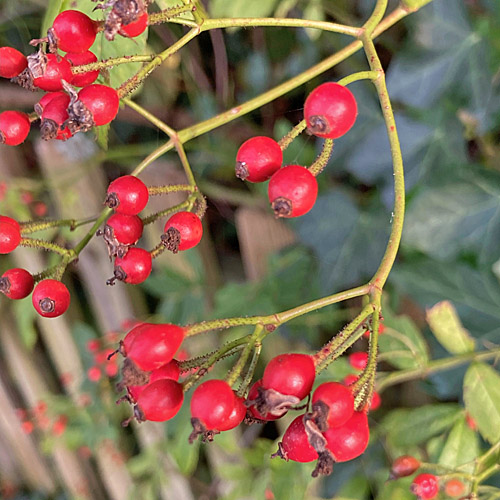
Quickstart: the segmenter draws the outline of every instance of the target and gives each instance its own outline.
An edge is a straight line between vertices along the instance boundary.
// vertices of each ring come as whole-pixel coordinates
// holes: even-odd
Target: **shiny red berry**
[[[19,226],[18,222],[11,218],[6,216],[0,216],[0,254],[6,254],[11,252],[16,249],[19,244],[21,240],[20,226]]]
[[[120,29],[119,34],[123,36],[132,38],[138,36],[143,33],[146,29],[148,25],[148,13],[144,11],[138,18],[138,19],[128,24],[122,24]]]
[[[130,359],[143,371],[151,371],[159,369],[164,365],[170,362],[184,339],[184,329],[177,325],[169,324],[156,324],[144,323],[134,328],[127,336],[131,336],[132,340],[129,345],[125,344],[125,355]]]
[[[410,455],[404,455],[395,459],[391,467],[390,476],[391,479],[395,479],[409,476],[413,474],[419,469],[420,465],[420,461],[414,457]]]
[[[174,253],[192,248],[198,244],[202,238],[203,230],[202,224],[199,216],[191,212],[183,211],[176,213],[169,218],[164,227],[164,233],[161,238],[166,248]]]
[[[269,137],[261,136],[257,136],[249,139],[241,145],[237,153],[235,173],[238,178],[252,182],[263,182],[270,178],[275,172],[281,168],[283,157],[282,151],[278,143]]]
[[[344,135],[353,125],[356,119],[357,113],[357,105],[354,96],[350,90],[343,86],[333,82],[329,82],[318,86],[310,93],[305,102],[304,109],[304,116],[307,126],[309,132],[319,137],[334,139]]]
[[[48,34],[50,43],[60,50],[66,52],[84,52],[90,48],[94,42],[96,37],[98,24],[82,12],[75,10],[65,10],[58,15],[54,20],[52,26],[49,30]]]
[[[0,47],[0,77],[7,78],[13,78],[18,76],[27,66],[27,58],[20,52],[14,48],[10,47]]]
[[[68,83],[72,83],[73,75],[71,69],[71,65],[68,60],[55,54],[46,54],[47,62],[43,74],[34,78],[33,82],[34,86],[46,91],[59,91],[63,89],[62,80],[66,81]]]
[[[4,293],[8,298],[17,300],[18,299],[22,299],[26,297],[32,292],[34,285],[33,277],[27,270],[20,268],[14,268],[6,271],[0,278],[0,292]]]
[[[138,397],[147,386],[154,382],[159,380],[168,379],[178,381],[180,376],[180,371],[179,362],[173,358],[172,360],[161,367],[152,371],[149,376],[149,382],[146,384],[138,386],[127,386],[127,391],[132,400],[137,401]]]
[[[118,213],[133,215],[137,214],[145,208],[149,198],[149,194],[147,186],[138,178],[130,175],[126,175],[116,179],[109,185],[106,198],[104,203],[109,207],[114,209]]]
[[[373,391],[372,397],[369,408],[370,411],[374,411],[378,409],[381,405],[382,401],[381,397],[379,393],[375,391]]]
[[[142,235],[143,229],[143,224],[141,219],[136,215],[129,215],[120,213],[112,214],[107,221],[104,233],[109,232],[109,236],[116,239],[121,245],[132,245],[136,243]]]
[[[110,123],[117,115],[119,107],[119,98],[116,90],[108,86],[100,84],[93,84],[85,87],[78,92],[78,101],[82,102],[92,115],[95,125],[100,126]]]
[[[431,500],[437,497],[439,490],[439,484],[438,479],[435,475],[427,473],[423,473],[416,476],[413,481],[411,487],[411,491],[417,496],[419,500]]]
[[[263,414],[258,411],[254,404],[249,407],[249,411],[252,416],[260,420],[270,421],[275,420],[279,418],[284,415],[277,416],[279,415],[272,415],[271,413],[267,413]],[[247,397],[247,401],[255,401],[259,394],[259,388],[262,388],[262,380],[260,379],[255,382],[250,389]]]
[[[78,66],[90,64],[94,63],[98,61],[97,56],[92,52],[88,50],[84,52],[68,52],[64,57],[70,62],[71,66]],[[93,71],[89,71],[82,73],[78,73],[73,75],[72,84],[77,87],[83,87],[87,86],[91,84],[98,78],[99,74],[99,70],[95,70]]]
[[[449,479],[445,484],[444,491],[447,496],[454,498],[460,497],[464,495],[466,488],[463,482],[458,479]]]
[[[21,227],[18,221],[10,217],[6,216],[0,215],[0,223],[7,223],[13,225],[20,233],[21,231]]]
[[[327,382],[318,386],[314,392],[312,397],[313,409],[318,403],[322,402],[328,410],[326,422],[329,427],[337,427],[344,424],[352,417],[354,410],[354,397],[350,389],[344,385],[336,382]]]
[[[349,362],[350,366],[356,370],[357,370],[361,371],[365,369],[368,361],[368,354],[365,352],[354,352],[356,353],[351,353],[348,357]]]
[[[35,309],[41,316],[51,318],[60,316],[68,309],[70,302],[70,294],[67,288],[62,282],[52,279],[46,279],[41,281],[35,286],[32,297],[33,305]]]
[[[160,422],[168,420],[175,416],[181,408],[183,402],[184,396],[182,385],[175,381],[170,379],[161,379],[150,384],[140,394],[137,401],[137,408],[140,416],[139,420],[160,421]]]
[[[234,401],[234,405],[232,410],[226,421],[222,423],[218,426],[217,430],[222,431],[227,431],[232,429],[238,426],[244,420],[246,413],[246,407],[244,403],[244,398],[238,397],[235,393]]]
[[[67,109],[70,102],[70,96],[61,92],[62,95],[55,96],[44,105],[41,115],[41,120],[40,129],[42,139],[47,140],[53,139],[66,140],[70,138],[72,134],[68,128],[63,126],[66,121],[69,117]]]
[[[114,272],[114,276],[107,281],[107,284],[114,285],[115,281],[118,280],[131,284],[138,284],[144,282],[150,274],[152,269],[152,261],[151,254],[147,251],[143,249],[135,247],[131,247],[123,257],[118,257],[115,259]]]
[[[297,217],[305,214],[312,208],[316,200],[318,191],[318,187],[316,179],[307,168],[297,165],[289,165],[280,169],[273,174],[269,182],[268,189],[268,197],[276,217]]]
[[[280,448],[281,453],[285,459],[303,463],[310,462],[318,459],[318,454],[309,442],[303,421],[303,415],[296,417],[286,430],[283,436]]]
[[[55,92],[48,92],[42,96],[42,97],[34,107],[36,113],[37,113],[40,117],[47,104],[57,97],[61,97],[68,96],[68,103],[69,101],[69,96],[63,91],[59,91]]]
[[[283,354],[277,356],[270,361],[265,368],[262,381],[263,389],[273,389],[281,394],[294,396],[301,400],[309,394],[315,379],[315,367],[313,359],[310,355],[302,354]]]
[[[191,415],[193,419],[199,420],[206,430],[219,430],[220,426],[224,427],[230,416],[235,406],[235,396],[233,391],[226,381],[213,379],[204,382],[197,387],[193,393],[191,401]]]
[[[13,146],[16,146],[22,143],[28,136],[30,129],[30,123],[29,116],[25,113],[14,111],[5,111],[0,114],[0,144],[5,144]]]
[[[361,455],[366,450],[369,440],[369,430],[367,417],[364,412],[354,412],[351,418],[344,425],[337,427],[332,427],[328,429],[323,433],[327,441],[327,447],[332,453],[336,462],[343,462],[351,460]]]

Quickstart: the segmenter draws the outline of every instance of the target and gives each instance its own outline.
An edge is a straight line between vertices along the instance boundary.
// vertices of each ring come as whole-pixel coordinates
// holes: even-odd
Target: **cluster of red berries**
[[[410,489],[416,496],[418,500],[432,500],[437,498],[440,490],[440,482],[438,477],[433,474],[427,473],[419,473],[413,480]],[[390,473],[390,479],[396,479],[413,475],[420,468],[421,464],[419,460],[410,455],[404,455],[399,457],[393,462]],[[445,495],[450,498],[456,498],[461,497],[465,494],[466,488],[465,484],[457,478],[453,478],[444,483],[443,488]]]
[[[138,215],[147,205],[149,198],[148,188],[139,178],[129,175],[116,178],[109,186],[104,204],[114,210],[114,214],[107,220],[104,230],[97,233],[102,235],[107,245],[110,258],[114,258],[114,276],[106,282],[111,285],[117,280],[132,284],[143,283],[152,271],[152,252],[134,246],[142,236],[143,228],[143,222]],[[181,211],[172,215],[166,222],[160,243],[167,249],[174,253],[192,248],[200,242],[203,232],[201,220],[197,214],[187,211]]]
[[[299,165],[287,165],[282,167],[283,159],[283,148],[279,143],[268,137],[259,136],[248,139],[239,149],[236,158],[236,176],[250,182],[263,182],[269,179],[268,190],[268,197],[276,217],[297,217],[309,212],[314,205],[317,197],[318,187],[316,176],[318,172]],[[310,93],[305,102],[304,109],[304,117],[309,133],[321,138],[335,139],[345,134],[354,124],[357,114],[357,106],[355,98],[349,89],[337,83],[329,82],[317,87]]]
[[[18,417],[21,421],[22,430],[26,434],[31,434],[36,429],[41,431],[48,432],[53,436],[57,437],[62,435],[66,430],[68,419],[66,415],[62,414],[52,418],[47,415],[47,405],[45,401],[40,401],[31,409],[17,409],[16,412]]]
[[[115,0],[102,5],[101,8],[112,7],[105,21],[97,21],[76,10],[65,10],[56,17],[45,38],[31,41],[32,45],[40,44],[39,51],[28,56],[11,47],[0,47],[0,76],[9,79],[31,91],[42,90],[47,92],[35,106],[35,114],[29,115],[25,113],[11,110],[0,113],[0,143],[15,146],[21,144],[28,136],[32,122],[40,118],[41,135],[43,139],[68,140],[74,133],[89,131],[92,127],[108,124],[115,118],[119,107],[119,96],[116,90],[106,85],[94,83],[100,74],[98,69],[79,73],[72,68],[99,62],[96,55],[89,50],[94,43],[98,32],[104,31],[107,40],[112,40],[116,33],[128,37],[138,36],[147,28],[148,14],[144,7],[131,8],[130,4],[138,3]],[[48,52],[43,49],[46,43]],[[64,57],[60,52],[66,52]]]

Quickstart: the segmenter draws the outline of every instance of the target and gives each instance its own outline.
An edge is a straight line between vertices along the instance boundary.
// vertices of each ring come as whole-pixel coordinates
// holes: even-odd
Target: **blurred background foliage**
[[[119,426],[130,410],[114,404],[115,367],[105,363],[102,353],[114,346],[133,318],[186,324],[209,318],[274,313],[366,281],[376,270],[389,236],[392,201],[392,168],[385,129],[375,92],[366,81],[351,85],[359,106],[358,120],[349,134],[337,140],[331,162],[319,179],[321,196],[312,211],[299,219],[277,223],[266,210],[266,186],[243,183],[234,177],[234,159],[239,145],[252,135],[282,136],[302,118],[303,99],[318,84],[367,68],[361,52],[328,72],[242,118],[187,143],[187,153],[199,184],[209,201],[201,249],[159,259],[152,277],[142,286],[105,289],[105,276],[112,273],[102,242],[92,243],[65,280],[72,288],[73,306],[61,320],[35,319],[29,299],[13,304],[0,300],[0,485],[2,498],[20,499],[265,499],[335,498],[341,500],[410,500],[409,479],[386,483],[389,464],[398,454],[413,453],[427,461],[453,467],[468,462],[500,438],[499,373],[485,364],[472,364],[465,378],[465,404],[477,422],[479,434],[466,424],[463,388],[467,365],[384,390],[382,408],[371,414],[372,442],[366,454],[354,461],[336,466],[332,477],[312,481],[309,466],[269,458],[291,417],[262,427],[256,425],[219,435],[211,445],[186,444],[190,430],[188,400],[177,417],[166,424],[147,423],[124,430]],[[500,335],[500,5],[497,0],[436,0],[377,39],[395,109],[407,176],[408,211],[401,252],[388,282],[384,313],[387,332],[381,339],[381,367],[384,371],[425,368],[429,360],[467,352],[472,347],[454,348],[448,333],[429,328],[425,310],[444,300],[450,300],[478,350],[497,348]],[[245,101],[303,71],[349,43],[344,36],[299,29],[259,28],[203,33],[153,73],[133,98],[177,130],[194,124]],[[124,108],[109,130],[100,130],[95,136],[79,134],[66,143],[41,143],[35,130],[22,148],[0,150],[0,212],[23,220],[40,217],[87,217],[98,213],[107,182],[130,171],[166,138],[130,110]],[[331,20],[360,26],[374,5],[372,0],[212,0],[205,3],[212,16],[235,17],[276,15]],[[262,364],[281,351],[314,351],[338,331],[361,306],[353,301],[296,319],[265,339]],[[95,5],[88,1],[4,0],[0,2],[0,43],[30,53],[29,44],[62,8],[77,7],[90,12]],[[94,47],[102,57],[162,50],[181,36],[183,28],[175,24],[157,26],[139,40],[120,39]],[[181,166],[173,151],[147,169],[143,179],[150,184],[183,182]],[[29,110],[39,97],[1,81],[0,108]],[[286,163],[311,164],[321,144],[304,134],[285,152]],[[237,329],[190,339],[184,350],[194,356],[246,331]],[[21,251],[0,260],[0,272],[17,264],[37,272],[50,264],[50,258]],[[352,371],[343,358],[321,375],[321,380],[341,378]],[[116,86],[131,75],[124,65],[101,77]],[[80,235],[63,230],[47,232],[47,238],[74,241]],[[222,376],[231,364],[225,359],[213,372]],[[158,225],[146,235],[153,245],[162,227]],[[480,498],[499,498],[498,489]],[[157,0],[162,9],[176,2]],[[489,484],[500,487],[498,475]],[[365,339],[354,350],[366,349]]]

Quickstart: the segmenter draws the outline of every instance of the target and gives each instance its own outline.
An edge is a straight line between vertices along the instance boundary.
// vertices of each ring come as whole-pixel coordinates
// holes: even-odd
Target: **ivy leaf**
[[[454,468],[473,461],[479,455],[480,451],[477,433],[476,433],[469,427],[464,419],[459,419],[453,427],[450,433],[439,458],[438,463],[450,468]],[[474,462],[462,470],[473,473],[474,467]]]
[[[443,347],[453,354],[460,354],[474,351],[475,347],[474,339],[470,335],[468,331],[462,326],[460,319],[452,303],[448,301],[443,301],[438,303],[431,308],[427,309],[426,314],[427,321],[432,331],[437,339]]]
[[[464,380],[464,399],[466,408],[468,412],[476,422],[480,433],[485,439],[491,443],[496,443],[500,438],[500,376],[498,372],[488,365],[483,363],[472,363],[467,371]]]

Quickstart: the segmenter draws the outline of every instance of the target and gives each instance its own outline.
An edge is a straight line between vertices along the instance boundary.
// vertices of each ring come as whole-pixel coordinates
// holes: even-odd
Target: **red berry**
[[[27,66],[27,58],[20,52],[14,48],[10,47],[0,47],[0,77],[7,78],[13,78],[19,75]]]
[[[313,407],[316,402],[323,402],[328,408],[327,423],[329,427],[336,427],[344,424],[350,419],[354,411],[354,398],[352,392],[346,386],[336,382],[326,382],[317,387],[313,394],[312,399]]]
[[[104,203],[109,207],[114,209],[118,213],[133,215],[137,214],[145,208],[149,198],[149,194],[147,186],[138,178],[130,175],[126,175],[116,179],[110,183],[107,191],[107,195]]]
[[[30,129],[30,123],[29,116],[25,113],[14,111],[6,111],[1,113],[0,114],[0,144],[5,144],[13,146],[16,146],[22,143],[28,136]]]
[[[28,296],[32,292],[34,285],[33,277],[29,272],[24,269],[19,268],[15,268],[6,271],[0,278],[0,292],[1,292],[11,299],[22,299]]]
[[[68,417],[65,415],[60,415],[54,423],[51,430],[52,435],[56,436],[60,436],[65,432],[67,425]]]
[[[57,48],[65,52],[84,52],[92,46],[96,37],[97,29],[97,24],[92,19],[82,12],[75,10],[65,10],[56,17],[49,31],[49,41],[54,45],[54,49]]]
[[[33,84],[37,87],[46,91],[59,91],[63,89],[62,80],[66,81],[68,83],[72,83],[73,76],[70,63],[65,59],[55,54],[46,54],[47,62],[42,75],[34,77]]]
[[[69,117],[67,109],[70,102],[70,96],[61,92],[62,95],[53,97],[44,106],[41,116],[41,123],[40,127],[42,139],[47,140],[51,139],[66,140],[73,136],[68,127],[63,127],[63,125]]]
[[[130,37],[130,38],[138,36],[143,33],[146,29],[148,25],[148,12],[143,12],[138,18],[138,19],[128,24],[122,24],[120,29],[119,34],[125,37]]]
[[[127,336],[131,335],[133,339],[125,350],[125,355],[130,359],[143,371],[150,371],[155,370],[170,362],[184,339],[184,329],[179,326],[171,324],[155,324],[145,323],[133,329]],[[137,333],[132,334],[136,329]]]
[[[265,368],[262,381],[263,389],[273,389],[281,394],[295,396],[301,400],[310,393],[315,377],[315,366],[311,356],[304,354],[283,354],[277,356],[270,361]]]
[[[263,182],[270,178],[275,172],[281,168],[283,158],[282,151],[278,143],[269,137],[262,136],[258,136],[249,139],[241,145],[237,153],[236,160],[236,176],[241,179],[251,182]]]
[[[282,168],[275,172],[270,179],[268,187],[268,196],[276,217],[296,217],[306,214],[313,206],[317,197],[318,187],[316,179],[307,168],[297,165],[290,165]]]
[[[345,376],[342,382],[345,386],[349,386],[353,384],[357,381],[359,377],[356,375],[352,374]]]
[[[127,390],[131,398],[136,401],[144,389],[150,384],[158,380],[167,379],[178,381],[180,376],[180,370],[178,360],[173,359],[163,366],[157,369],[153,370],[150,374],[148,383],[140,386],[127,386]]]
[[[174,253],[192,248],[198,244],[202,238],[203,230],[202,224],[200,218],[195,213],[184,211],[176,213],[169,218],[165,225],[162,237],[162,241],[166,248]]]
[[[94,84],[85,87],[78,92],[78,100],[83,103],[92,115],[95,125],[100,126],[110,123],[117,115],[119,107],[119,99],[117,91],[109,86],[98,84]]]
[[[414,457],[410,455],[404,455],[395,459],[392,465],[390,473],[390,478],[393,479],[410,476],[419,469],[420,465],[420,461]]]
[[[136,243],[142,235],[143,229],[143,224],[141,219],[136,215],[130,215],[119,213],[114,213],[107,221],[104,233],[109,232],[109,236],[116,239],[121,245],[132,245]]]
[[[68,308],[70,303],[70,294],[67,288],[62,282],[52,279],[46,279],[39,282],[35,287],[32,297],[33,306],[41,316],[51,318],[62,315]]]
[[[100,348],[100,341],[97,339],[90,339],[86,344],[87,350],[89,350],[91,352],[97,352]]]
[[[110,377],[115,377],[118,373],[118,365],[110,360],[110,361],[105,364],[105,371],[107,376]]]
[[[282,416],[273,415],[270,413],[262,414],[256,409],[254,405],[253,405],[248,408],[253,417],[258,418],[256,419],[268,421],[279,419]],[[259,393],[259,387],[262,387],[262,380],[259,380],[254,383],[250,389],[248,394],[247,401],[254,401],[257,397]]]
[[[29,435],[30,434],[34,431],[34,426],[33,422],[29,421],[23,421],[21,425],[22,430],[24,433]]]
[[[286,430],[283,436],[280,448],[283,454],[283,458],[304,463],[313,461],[318,459],[318,454],[309,442],[303,421],[303,415],[296,417]]]
[[[354,124],[357,114],[357,105],[354,96],[350,90],[343,86],[333,82],[329,82],[318,86],[310,93],[305,102],[304,109],[304,117],[306,121],[308,129],[311,133],[319,137],[334,139],[344,135]]]
[[[70,62],[71,66],[78,66],[85,65],[97,62],[98,60],[96,56],[93,52],[89,51],[83,52],[71,52],[67,53],[64,57]],[[72,84],[77,87],[84,87],[91,84],[98,78],[99,74],[99,70],[94,70],[76,74],[73,75]]]
[[[9,217],[5,216],[0,216],[0,254],[6,254],[11,252],[15,250],[20,243],[21,239],[21,235],[19,223],[13,219]]]
[[[329,428],[326,432],[323,433],[327,441],[327,447],[332,453],[336,462],[343,462],[351,460],[361,455],[367,447],[369,440],[369,430],[367,417],[364,412],[354,412],[351,418],[342,426]]]
[[[193,393],[191,401],[191,414],[193,418],[197,419],[202,423],[206,430],[219,430],[220,426],[224,427],[230,416],[235,406],[235,396],[233,391],[226,381],[213,379],[204,382],[197,387]]]
[[[349,355],[348,359],[350,366],[356,370],[362,371],[366,368],[368,360],[368,354],[365,352],[356,352]]]
[[[437,497],[439,490],[439,485],[437,477],[435,475],[427,473],[423,473],[416,476],[413,481],[411,487],[411,491],[421,500],[431,500]]]
[[[381,405],[382,402],[381,397],[379,393],[375,391],[373,391],[372,397],[369,408],[370,411],[374,411],[378,409]]]
[[[134,284],[138,284],[144,282],[150,274],[152,269],[152,261],[151,254],[147,251],[143,249],[135,247],[131,247],[123,257],[118,257],[115,259],[114,276],[107,281],[107,284],[113,285],[116,280],[124,281],[125,283]]]
[[[58,97],[63,97],[68,96],[68,104],[69,102],[69,96],[63,91],[58,91],[56,92],[49,92],[43,95],[42,97],[37,104],[35,104],[34,108],[36,113],[40,116],[45,108],[46,105],[54,99]]]
[[[159,421],[165,421],[170,419],[176,415],[182,406],[184,395],[182,385],[175,381],[170,379],[162,379],[154,382],[149,385],[143,390],[138,398],[137,405],[139,412],[140,420]]]
[[[218,426],[217,430],[221,431],[225,431],[230,430],[238,426],[242,422],[245,417],[246,413],[246,407],[244,404],[244,398],[238,397],[235,393],[234,401],[234,405],[232,410],[227,420]]]
[[[446,482],[444,490],[446,495],[453,498],[460,497],[465,494],[465,486],[463,482],[458,479],[451,479]]]

